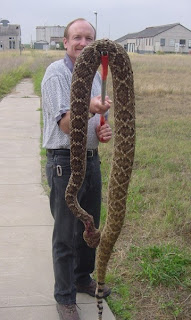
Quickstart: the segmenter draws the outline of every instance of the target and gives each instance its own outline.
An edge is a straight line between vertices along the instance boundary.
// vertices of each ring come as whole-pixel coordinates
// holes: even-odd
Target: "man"
[[[51,190],[50,195],[50,204],[51,212],[55,220],[52,240],[53,248],[53,261],[55,280],[55,285],[54,296],[57,302],[57,308],[61,319],[70,320],[78,320],[79,318],[76,308],[76,292],[83,292],[95,296],[96,283],[90,276],[94,269],[95,259],[95,249],[89,248],[85,242],[82,235],[84,230],[83,222],[75,218],[68,208],[65,201],[65,192],[70,175],[70,93],[72,74],[74,63],[84,47],[94,41],[96,36],[94,27],[87,21],[81,18],[73,21],[66,27],[63,41],[67,52],[64,58],[51,64],[47,69],[42,82],[42,99],[44,126],[43,139],[43,145],[47,150],[47,163],[46,170],[48,182]],[[100,118],[100,114],[106,114],[111,105],[111,100],[106,96],[104,106],[101,102],[101,82],[99,73],[97,72],[93,82],[89,110],[92,115],[88,122],[87,161],[87,167],[85,179],[82,187],[79,193],[79,202],[82,207],[94,217],[95,225],[97,229],[99,227],[101,200],[101,185],[100,162],[97,149],[99,141],[108,142],[111,138],[112,134],[110,126],[107,122],[102,126],[99,125]],[[106,286],[104,290],[104,298],[110,294],[110,289]]]

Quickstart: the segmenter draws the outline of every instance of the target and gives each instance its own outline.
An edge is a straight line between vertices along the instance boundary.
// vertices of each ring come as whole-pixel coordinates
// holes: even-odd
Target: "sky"
[[[95,26],[97,16],[97,39],[107,38],[115,40],[129,33],[139,32],[148,27],[174,23],[179,23],[191,30],[191,20],[190,16],[191,10],[191,0],[175,0],[171,1],[163,0],[103,0],[70,0],[66,1],[60,0],[33,0],[29,1],[23,0],[2,0],[0,8],[0,19],[7,19],[12,24],[19,24],[21,27],[21,38],[23,44],[29,43],[36,40],[36,26],[57,26],[55,25],[65,26],[72,20],[80,17],[86,19]]]

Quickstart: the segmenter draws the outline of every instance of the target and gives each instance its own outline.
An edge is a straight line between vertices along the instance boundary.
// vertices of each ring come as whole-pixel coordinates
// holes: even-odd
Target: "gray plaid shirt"
[[[70,108],[70,95],[71,83],[72,77],[73,65],[67,53],[64,58],[51,64],[47,69],[44,76],[41,86],[42,96],[43,120],[44,124],[43,133],[43,147],[47,149],[58,149],[63,148],[70,149],[70,136],[62,131],[59,127],[58,122],[61,118],[62,114],[66,113]],[[88,125],[88,130],[87,149],[93,149],[97,148],[99,142],[96,134],[95,129],[99,124],[100,119],[100,115],[97,114],[89,120]],[[94,79],[92,87],[91,97],[97,96],[101,94],[101,78],[99,73],[97,72]]]

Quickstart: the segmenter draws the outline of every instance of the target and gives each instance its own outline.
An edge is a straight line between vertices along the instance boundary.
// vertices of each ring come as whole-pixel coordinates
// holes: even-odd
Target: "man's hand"
[[[112,101],[110,100],[108,96],[105,97],[105,101],[103,105],[101,99],[101,94],[100,96],[93,97],[90,102],[90,104],[89,111],[94,114],[96,113],[101,114],[103,114],[109,110],[111,106]]]
[[[112,101],[110,100],[108,96],[105,97],[105,101],[104,106],[101,101],[101,96],[97,96],[93,98],[92,98],[90,102],[90,104],[89,111],[92,113],[104,114],[106,112],[110,109]],[[59,125],[60,128],[64,133],[69,134],[70,130],[70,111],[67,111],[63,118],[60,120]],[[107,142],[106,140],[105,142]]]
[[[67,134],[69,134],[70,130],[70,111],[67,111],[63,118],[59,121],[59,126],[62,131]]]
[[[112,130],[109,124],[108,123],[107,121],[105,124],[101,126],[102,125],[97,126],[96,131],[97,136],[99,141],[103,143],[106,143],[111,139],[112,135]]]

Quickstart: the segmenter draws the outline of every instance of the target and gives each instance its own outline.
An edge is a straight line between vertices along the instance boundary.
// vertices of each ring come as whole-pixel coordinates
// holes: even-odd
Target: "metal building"
[[[154,53],[158,52],[171,53],[191,53],[191,31],[179,23],[175,23],[173,24],[163,25],[161,26],[149,27],[140,32],[128,34],[116,40],[116,42],[120,43],[128,52],[147,53]]]
[[[36,42],[42,41],[47,42],[50,46],[51,44],[51,38],[54,38],[63,39],[64,35],[64,32],[65,28],[66,27],[57,25],[58,26],[37,26],[36,29]]]
[[[21,30],[20,25],[16,24],[10,24],[8,20],[1,20],[0,23],[0,51],[7,50],[20,50],[21,48]]]
[[[50,48],[49,43],[46,41],[40,40],[42,41],[38,41],[34,42],[34,49],[43,50],[49,50]]]

